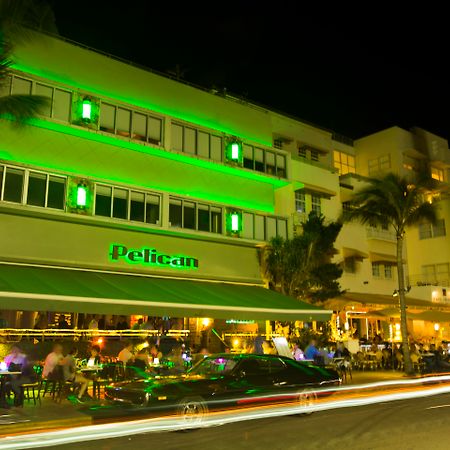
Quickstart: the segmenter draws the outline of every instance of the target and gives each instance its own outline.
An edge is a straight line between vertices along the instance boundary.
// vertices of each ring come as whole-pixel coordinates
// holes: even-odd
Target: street
[[[315,413],[309,416],[290,416],[272,419],[246,421],[212,428],[184,432],[156,433],[137,435],[124,438],[78,443],[50,448],[56,449],[74,450],[79,448],[101,450],[158,448],[160,450],[207,449],[284,449],[383,449],[387,448],[406,449],[448,449],[448,432],[450,425],[450,394],[385,403],[369,406],[346,408]]]

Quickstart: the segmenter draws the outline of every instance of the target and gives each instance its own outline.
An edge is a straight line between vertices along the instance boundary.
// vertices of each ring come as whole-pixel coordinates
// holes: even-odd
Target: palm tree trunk
[[[401,321],[401,326],[402,344],[404,363],[404,369],[407,375],[412,374],[415,372],[414,371],[410,356],[408,337],[405,294],[405,285],[403,261],[403,240],[404,242],[403,234],[397,234],[397,268],[398,278],[400,311]]]

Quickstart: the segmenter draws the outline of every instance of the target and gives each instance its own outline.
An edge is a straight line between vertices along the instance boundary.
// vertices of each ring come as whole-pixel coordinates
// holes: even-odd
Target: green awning
[[[332,311],[327,311],[261,287],[217,282],[207,282],[154,277],[129,274],[113,273],[5,264],[0,264],[0,309],[72,312],[99,314],[140,314],[156,316],[189,317],[203,317],[251,320],[284,320],[323,321],[330,320]]]

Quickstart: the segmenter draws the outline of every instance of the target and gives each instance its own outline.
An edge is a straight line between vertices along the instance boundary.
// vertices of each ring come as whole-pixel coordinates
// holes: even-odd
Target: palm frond
[[[0,97],[0,116],[9,117],[13,117],[18,125],[25,123],[30,119],[43,112],[50,103],[49,97],[30,95],[12,95],[10,96],[6,96]]]

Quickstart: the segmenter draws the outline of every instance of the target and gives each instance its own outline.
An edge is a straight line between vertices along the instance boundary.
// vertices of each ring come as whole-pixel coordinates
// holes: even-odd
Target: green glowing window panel
[[[87,206],[87,187],[84,185],[78,185],[76,191],[76,203],[77,207],[83,208]]]
[[[238,164],[242,164],[243,160],[242,144],[241,143],[236,141],[233,141],[228,143],[226,151],[226,157],[229,162],[233,162]]]
[[[227,214],[226,225],[227,223],[227,231],[232,234],[236,234],[242,231],[242,212],[236,211],[232,211]]]
[[[84,99],[82,103],[82,119],[84,120],[91,121],[92,117],[92,103],[90,99]]]

